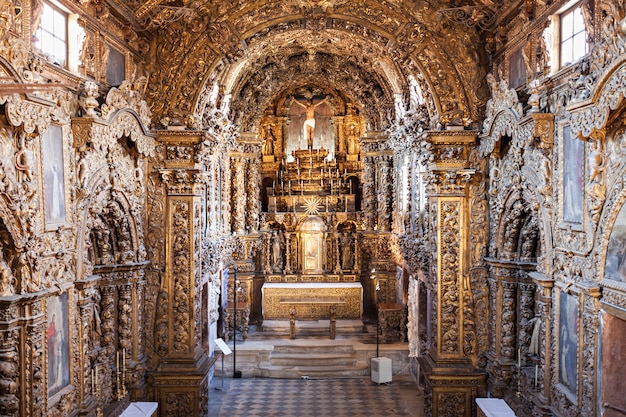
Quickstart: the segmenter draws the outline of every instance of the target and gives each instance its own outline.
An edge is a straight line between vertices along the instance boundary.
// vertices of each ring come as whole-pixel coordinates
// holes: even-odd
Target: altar
[[[295,283],[281,282],[265,283],[262,288],[263,320],[272,320],[289,319],[292,311],[297,319],[329,319],[331,307],[334,307],[335,319],[362,319],[362,309],[363,289],[360,282],[299,282]]]

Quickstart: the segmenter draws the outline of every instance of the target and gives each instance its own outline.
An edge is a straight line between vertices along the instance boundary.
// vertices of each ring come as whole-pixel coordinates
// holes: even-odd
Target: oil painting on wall
[[[65,197],[64,174],[63,143],[63,136],[62,127],[55,125],[51,125],[42,137],[42,173],[44,193],[44,204],[45,224],[47,230],[55,229],[64,224],[66,216]]]
[[[583,216],[583,165],[584,143],[580,140],[571,137],[570,125],[566,125],[563,130],[563,170],[564,174],[563,179],[563,221],[572,224],[582,224]]]
[[[69,331],[68,318],[68,292],[56,297],[50,297],[47,302],[47,331],[46,335],[47,345],[48,395],[53,396],[63,388],[69,384],[69,344],[68,335]]]
[[[617,217],[612,229],[609,240],[605,264],[605,279],[609,279],[626,282],[626,208],[626,204],[624,204],[621,209]]]
[[[578,332],[578,306],[576,297],[561,290],[560,294],[559,329],[559,382],[565,386],[571,393],[576,394],[577,384]]]

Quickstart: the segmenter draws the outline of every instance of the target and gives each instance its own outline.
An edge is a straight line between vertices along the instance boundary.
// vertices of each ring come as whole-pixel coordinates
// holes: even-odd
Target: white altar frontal
[[[332,306],[334,308],[335,319],[362,319],[363,289],[360,282],[299,282],[295,283],[281,282],[266,283],[262,285],[263,309],[263,320],[272,320],[289,319],[292,311],[296,320],[309,319],[329,319]]]

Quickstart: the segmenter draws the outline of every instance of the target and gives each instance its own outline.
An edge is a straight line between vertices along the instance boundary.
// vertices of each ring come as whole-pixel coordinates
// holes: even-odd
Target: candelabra
[[[115,399],[120,402],[128,394],[125,384],[126,366],[126,351],[124,347],[121,354],[121,363],[120,360],[120,353],[121,352],[117,351],[116,362],[116,386]]]
[[[522,376],[521,355],[521,350],[522,349],[518,348],[517,359],[517,370],[518,374],[517,381],[517,389],[516,396],[519,398],[521,395],[521,380]]]

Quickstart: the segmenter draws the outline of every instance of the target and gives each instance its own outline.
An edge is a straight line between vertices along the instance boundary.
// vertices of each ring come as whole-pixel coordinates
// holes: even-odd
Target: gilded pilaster
[[[365,156],[364,160],[363,181],[363,208],[365,219],[365,230],[370,231],[374,229],[376,218],[375,214],[376,207],[375,184],[374,186],[375,176],[374,156]]]
[[[554,294],[554,280],[549,278],[542,274],[537,272],[532,272],[529,274],[535,284],[535,310],[537,322],[533,325],[537,326],[537,335],[538,341],[537,352],[530,352],[538,358],[537,370],[538,378],[535,390],[537,394],[536,400],[540,409],[542,410],[542,416],[548,416],[553,414],[550,408],[550,393],[552,389],[552,383],[550,370],[552,367],[552,358],[551,345],[553,321],[553,306],[552,302]]]
[[[470,253],[469,248],[469,185],[475,173],[474,169],[469,166],[469,155],[475,144],[476,131],[447,132],[428,132],[426,140],[432,144],[434,160],[429,167],[429,180],[427,195],[432,212],[432,228],[435,232],[436,256],[436,291],[431,304],[434,342],[426,355],[419,360],[426,379],[426,409],[432,409],[432,416],[472,416],[475,412],[474,398],[484,392],[485,374],[477,370],[476,342],[472,329],[467,328],[466,323],[476,321],[472,301],[472,285],[469,274]]]
[[[246,158],[238,156],[232,158],[232,197],[232,205],[233,203],[232,212],[233,214],[231,219],[232,223],[232,230],[237,233],[245,233],[246,200],[245,173]]]
[[[165,274],[159,295],[156,330],[157,351],[160,357],[159,365],[152,376],[155,395],[161,416],[182,415],[208,416],[208,391],[210,360],[201,344],[200,307],[195,301],[200,297],[198,284],[201,279],[201,259],[204,211],[206,207],[204,201],[209,174],[194,163],[195,158],[189,158],[187,163],[161,170],[161,179],[166,187],[165,217],[166,255]],[[176,141],[181,153],[194,153],[201,138],[201,136],[178,137]]]
[[[291,261],[291,233],[287,232],[284,233],[285,241],[285,273],[287,274],[291,274],[292,272]]]
[[[335,133],[337,140],[337,155],[345,155],[347,150],[345,138],[344,127],[344,117],[338,116],[333,118],[335,129]]]
[[[582,375],[581,382],[581,398],[578,403],[581,408],[581,415],[597,416],[597,390],[594,383],[598,378],[598,346],[601,346],[599,337],[600,333],[600,305],[601,291],[600,287],[597,283],[585,282],[578,285],[583,289],[582,330],[582,355],[581,359],[582,363],[581,370]]]
[[[390,164],[392,159],[391,155],[381,155],[377,161],[377,170],[378,174],[377,189],[377,199],[378,203],[377,210],[377,216],[378,230],[386,232],[391,230],[391,200],[393,188],[391,173],[391,168]]]
[[[261,209],[260,201],[258,196],[260,195],[259,185],[261,182],[259,168],[259,159],[252,159],[247,162],[248,167],[247,174],[247,193],[246,224],[246,229],[250,232],[257,232],[259,228],[259,216]]]
[[[0,371],[0,382],[4,388],[0,396],[0,405],[3,415],[10,416],[20,416],[20,395],[24,389],[29,390],[23,382],[21,386],[15,381],[20,373],[20,354],[22,353],[20,347],[20,331],[16,328],[0,332],[0,360],[2,364]]]
[[[225,158],[225,161],[219,163],[219,178],[221,178],[221,183],[223,186],[222,196],[230,196],[232,192],[232,186],[231,182],[232,174],[230,170],[231,163],[229,159]],[[231,207],[231,200],[228,198],[222,198],[216,203],[221,205],[221,220],[220,218],[221,231],[230,234],[231,218],[232,218]]]

